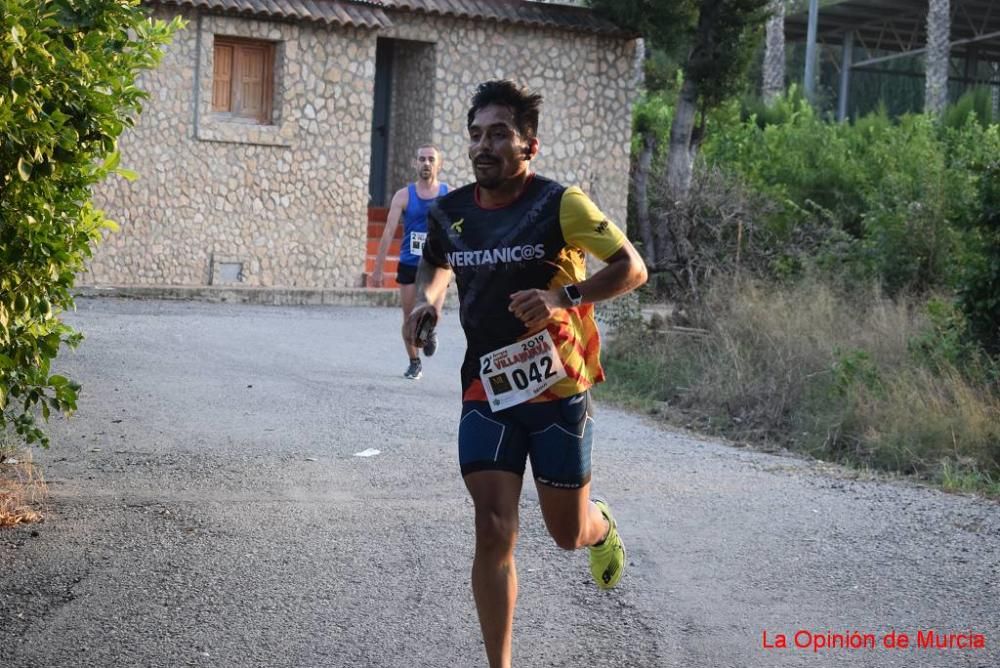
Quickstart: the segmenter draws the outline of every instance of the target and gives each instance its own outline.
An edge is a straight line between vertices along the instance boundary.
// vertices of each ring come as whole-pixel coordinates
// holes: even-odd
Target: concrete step
[[[366,253],[371,256],[377,256],[380,243],[380,239],[368,237]],[[393,256],[398,257],[401,244],[400,240],[396,239],[391,242],[387,252],[387,256]]]
[[[383,285],[380,287],[389,288],[394,288],[399,286],[395,280],[398,263],[398,257],[392,256],[387,256],[383,264]],[[363,274],[363,285],[366,287],[373,287],[371,284],[371,276],[374,271],[376,258],[375,254],[366,255],[365,270]]]
[[[396,282],[394,273],[383,273],[383,278],[382,285],[378,287],[387,289],[394,288],[398,288],[399,284]],[[370,289],[377,289],[371,284],[372,276],[371,272],[363,272],[363,280],[365,288]]]
[[[367,226],[367,238],[372,239],[379,240],[382,236],[386,222],[369,222]],[[397,225],[397,226],[393,236],[394,239],[402,239],[403,229],[402,224]]]
[[[365,270],[363,274],[363,285],[367,288],[371,288],[371,276],[374,270],[378,249],[386,223],[389,209],[384,207],[369,207],[368,212]],[[395,278],[403,231],[403,225],[397,225],[383,265],[383,288],[398,288]]]
[[[399,261],[398,256],[387,256],[382,267],[383,273],[388,274],[395,275]],[[365,263],[365,272],[374,272],[376,256],[374,255],[367,255]]]

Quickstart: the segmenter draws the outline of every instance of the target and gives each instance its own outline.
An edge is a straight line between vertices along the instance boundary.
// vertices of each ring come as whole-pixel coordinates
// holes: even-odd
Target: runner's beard
[[[493,190],[497,188],[501,185],[502,181],[498,176],[484,177],[477,177],[476,180],[480,188],[487,190]]]
[[[474,165],[474,172],[476,181],[480,188],[491,190],[498,188],[503,182],[500,165],[492,164],[486,165],[486,174],[480,166]]]

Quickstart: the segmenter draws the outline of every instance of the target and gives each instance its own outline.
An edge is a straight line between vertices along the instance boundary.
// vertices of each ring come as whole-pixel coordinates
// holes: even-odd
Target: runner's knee
[[[508,553],[513,551],[518,531],[518,521],[516,516],[509,516],[491,509],[476,510],[475,522],[477,549],[487,550],[494,553]]]

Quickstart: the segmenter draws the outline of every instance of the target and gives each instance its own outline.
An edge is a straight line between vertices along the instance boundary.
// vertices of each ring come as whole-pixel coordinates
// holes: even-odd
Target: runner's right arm
[[[417,340],[418,329],[422,320],[426,317],[432,317],[432,329],[441,314],[434,305],[442,303],[453,273],[445,252],[442,227],[438,217],[441,213],[437,209],[436,204],[432,204],[427,216],[427,235],[418,267],[415,281],[416,301],[404,328],[404,337],[410,345],[421,347],[424,342]]]
[[[397,190],[392,199],[387,219],[379,245],[372,277],[373,287],[382,287],[383,277],[383,267],[388,250],[408,201],[408,188]]]
[[[424,317],[430,316],[435,326],[440,314],[434,305],[438,303],[446,291],[451,280],[452,272],[450,268],[436,266],[425,259],[421,259],[416,273],[416,302],[406,323],[405,336],[408,344],[420,347],[426,342],[417,340],[417,330]]]

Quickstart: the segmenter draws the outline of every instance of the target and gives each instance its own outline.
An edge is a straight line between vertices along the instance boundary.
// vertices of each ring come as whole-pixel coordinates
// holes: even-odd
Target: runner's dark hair
[[[496,105],[507,106],[512,110],[518,131],[524,138],[534,138],[537,132],[539,113],[542,98],[541,94],[533,93],[509,80],[495,80],[482,83],[478,86],[473,96],[467,118],[467,127],[471,127],[477,112],[490,105]]]

